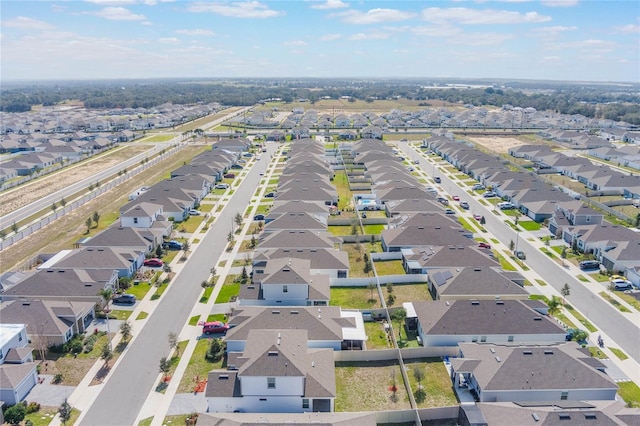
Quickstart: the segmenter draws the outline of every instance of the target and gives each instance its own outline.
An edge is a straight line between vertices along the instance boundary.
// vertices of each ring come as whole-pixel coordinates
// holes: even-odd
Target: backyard
[[[457,398],[452,387],[452,383],[445,366],[440,358],[424,358],[415,360],[405,360],[405,365],[410,385],[419,408],[436,407],[453,406],[458,404]],[[420,383],[424,392],[422,396],[418,393],[416,396],[418,389],[418,384],[414,372],[417,367],[424,373]]]
[[[372,277],[373,288],[365,287],[331,287],[331,294],[330,305],[335,306],[340,306],[346,309],[363,309],[378,308],[382,307],[375,284],[375,280]],[[389,306],[401,306],[403,302],[408,302],[420,300],[432,300],[427,283],[418,283],[416,284],[396,284],[392,285],[392,291],[395,297],[393,304],[389,304],[388,296],[389,294],[388,286],[382,285],[382,293]]]
[[[377,411],[408,409],[410,408],[409,398],[403,383],[399,365],[394,361],[354,362],[336,362],[335,372],[336,376],[336,387],[337,395],[335,401],[335,412],[344,412]]]

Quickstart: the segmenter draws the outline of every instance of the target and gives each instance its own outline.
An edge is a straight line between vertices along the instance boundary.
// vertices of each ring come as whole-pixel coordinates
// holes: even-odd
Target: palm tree
[[[549,300],[547,304],[548,304],[549,309],[548,311],[549,315],[553,316],[557,315],[560,311],[562,304],[561,305],[561,300],[556,296],[552,296],[551,300]]]
[[[407,313],[405,309],[404,308],[400,308],[395,311],[394,311],[392,315],[392,319],[398,321],[398,333],[399,339],[401,336],[402,324],[405,319],[407,315]]]

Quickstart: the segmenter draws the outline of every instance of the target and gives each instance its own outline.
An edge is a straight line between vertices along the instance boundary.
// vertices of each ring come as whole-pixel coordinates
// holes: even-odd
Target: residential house
[[[615,400],[618,387],[615,381],[603,372],[605,367],[573,341],[561,344],[542,346],[508,346],[489,344],[463,343],[459,345],[461,357],[451,360],[451,378],[456,388],[462,384],[470,389],[478,402],[493,402],[570,401]]]
[[[257,252],[253,259],[253,269],[254,273],[260,273],[269,261],[279,259],[305,259],[310,261],[309,271],[311,275],[321,274],[327,275],[331,278],[347,278],[349,273],[349,265],[348,254],[343,251],[331,248],[325,249],[297,249],[282,248]]]
[[[205,395],[209,412],[250,412],[273,413],[333,412],[336,393],[336,386],[333,353],[331,349],[319,349],[307,347],[307,330],[292,330],[283,328],[274,330],[254,329],[249,331],[245,347],[239,353],[228,352],[228,371],[213,371],[209,373]]]
[[[299,330],[306,330],[308,334],[307,347],[312,348],[329,348],[336,351],[354,348],[362,349],[367,338],[362,315],[359,311],[348,311],[336,306],[310,307],[255,307],[248,306],[235,309],[229,319],[230,328],[225,337],[227,345],[227,352],[240,352],[244,351],[250,331],[255,329],[270,330],[288,329]]]
[[[407,310],[406,325],[411,330],[416,330],[424,347],[456,346],[460,343],[471,343],[476,342],[498,344],[539,344],[560,343],[565,341],[566,330],[547,315],[548,307],[543,302],[536,300],[451,300],[417,301],[404,303],[403,307]]]
[[[499,266],[498,262],[494,259],[490,250],[467,246],[419,246],[402,249],[402,262],[404,270],[408,274],[427,274],[429,270],[450,267],[492,267]]]
[[[448,300],[463,299],[468,300],[497,299],[527,299],[529,294],[523,287],[523,277],[516,273],[510,273],[503,271],[498,267],[458,267],[454,268],[444,268],[428,270],[428,282],[429,290],[434,300]]]
[[[102,247],[96,248],[88,247],[85,247],[73,250],[64,250],[58,253],[37,268],[38,269],[68,269],[107,270],[110,274],[115,269],[120,277],[131,277],[135,271],[142,266],[145,256],[144,252],[136,249],[124,247]]]
[[[29,338],[28,338],[25,324],[11,324],[3,321],[0,325],[0,400],[8,405],[13,405],[23,401],[31,390],[37,384],[37,375],[36,364],[33,360],[32,349],[28,347]]]
[[[330,298],[330,289],[329,276],[321,274],[310,275],[310,260],[290,258],[288,259],[275,259],[267,262],[265,267],[253,270],[252,283],[241,288],[239,299],[240,305],[281,306],[327,306]]]

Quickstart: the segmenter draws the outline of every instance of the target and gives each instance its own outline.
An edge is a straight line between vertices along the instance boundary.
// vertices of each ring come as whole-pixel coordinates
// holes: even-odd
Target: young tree
[[[101,353],[101,359],[105,361],[105,367],[108,367],[108,362],[112,359],[114,355],[109,342],[106,342],[102,348]]]
[[[130,323],[127,319],[121,324],[120,328],[120,332],[124,341],[128,341],[131,336],[132,328]]]
[[[3,229],[1,230],[0,231],[0,240],[4,240],[6,238],[7,234],[5,230]]]
[[[17,233],[19,229],[18,226],[15,221],[11,226],[11,230],[12,230],[14,234],[18,234]]]
[[[51,206],[52,211],[55,212],[57,210],[58,206],[56,202],[54,201]]]
[[[100,217],[99,213],[96,211],[95,211],[92,216],[93,223],[94,221],[96,226],[97,227],[99,223]]]
[[[570,287],[568,283],[565,283],[561,290],[561,293],[564,299],[570,295]]]
[[[257,244],[257,240],[255,236],[256,235],[252,235],[250,243],[251,248],[255,248]]]
[[[567,250],[566,246],[563,246],[561,253],[562,263],[564,267],[565,263],[566,262],[564,262],[567,257]]]
[[[171,364],[167,357],[163,357],[160,359],[159,366],[159,370],[166,378],[167,373],[169,372],[171,368]]]
[[[179,350],[179,343],[177,334],[174,332],[170,332],[168,335],[168,342],[171,349],[175,349],[176,351],[176,356],[180,357]]]
[[[230,231],[228,235],[227,236],[227,240],[229,244],[233,244],[234,240],[235,240],[234,236],[233,231]]]
[[[246,266],[243,265],[241,275],[242,282],[244,285],[248,279],[248,275],[247,271]]]
[[[239,212],[235,214],[234,220],[235,222],[239,229],[241,227],[243,223],[243,219],[242,215]]]
[[[413,370],[413,375],[415,379],[418,383],[418,388],[420,389],[422,388],[421,384],[421,380],[423,380],[425,376],[425,374],[423,368],[419,365],[414,365]]]
[[[399,339],[401,337],[402,325],[407,315],[407,313],[405,309],[404,308],[400,308],[393,312],[391,316],[392,320],[394,320],[398,321],[398,335]]]
[[[92,225],[92,220],[91,218],[87,218],[85,222],[87,229],[86,233],[89,233]]]
[[[188,241],[184,241],[182,245],[183,251],[185,252],[189,251],[190,247],[190,245]]]
[[[511,240],[510,243],[509,248],[512,253],[515,247],[515,244],[513,240]]]
[[[158,244],[155,250],[155,254],[157,258],[161,258],[163,254],[163,249],[161,244]]]
[[[206,360],[210,362],[217,362],[221,360],[224,355],[226,348],[226,343],[222,339],[216,338],[218,339],[212,339],[209,347],[205,355]]]
[[[363,269],[364,273],[369,274],[367,273],[371,272],[371,267],[370,258],[368,254],[368,253],[365,252],[363,257],[364,263],[364,267]]]
[[[64,208],[65,207],[67,203],[65,199],[66,198],[62,198],[60,201],[60,205]]]
[[[372,281],[369,281],[368,286],[369,291],[370,289],[370,300],[374,300],[373,294],[373,290],[376,288],[376,284]]]
[[[549,311],[549,315],[554,316],[560,312],[561,306],[562,306],[561,301],[557,296],[552,296],[551,300],[549,300],[548,304],[549,308],[548,313]]]
[[[486,220],[484,216],[482,216],[480,220],[480,223],[483,227],[486,224]]]

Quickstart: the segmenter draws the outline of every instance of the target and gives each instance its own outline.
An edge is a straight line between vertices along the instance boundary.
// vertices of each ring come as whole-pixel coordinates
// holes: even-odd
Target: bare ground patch
[[[467,136],[467,139],[488,149],[495,152],[500,153],[507,153],[510,148],[527,145],[527,143],[512,137],[475,137]]]
[[[166,176],[166,171],[174,169],[182,165],[205,148],[199,146],[189,146],[158,164],[156,167],[151,167],[112,190],[98,197],[33,234],[5,249],[0,252],[0,271],[14,270],[39,253],[55,253],[63,249],[72,249],[73,243],[83,236],[87,236],[85,220],[97,210],[103,218],[112,215],[118,216],[119,208],[128,202],[128,195],[142,185],[152,185],[162,180]]]
[[[107,152],[94,158],[89,159],[77,165],[74,165],[38,179],[33,182],[25,184],[13,189],[0,194],[0,217],[25,206],[47,195],[67,187],[74,183],[78,182],[91,176],[100,171],[105,170],[120,163],[125,159],[129,158],[152,148],[152,146],[138,145],[128,145],[121,148]]]

